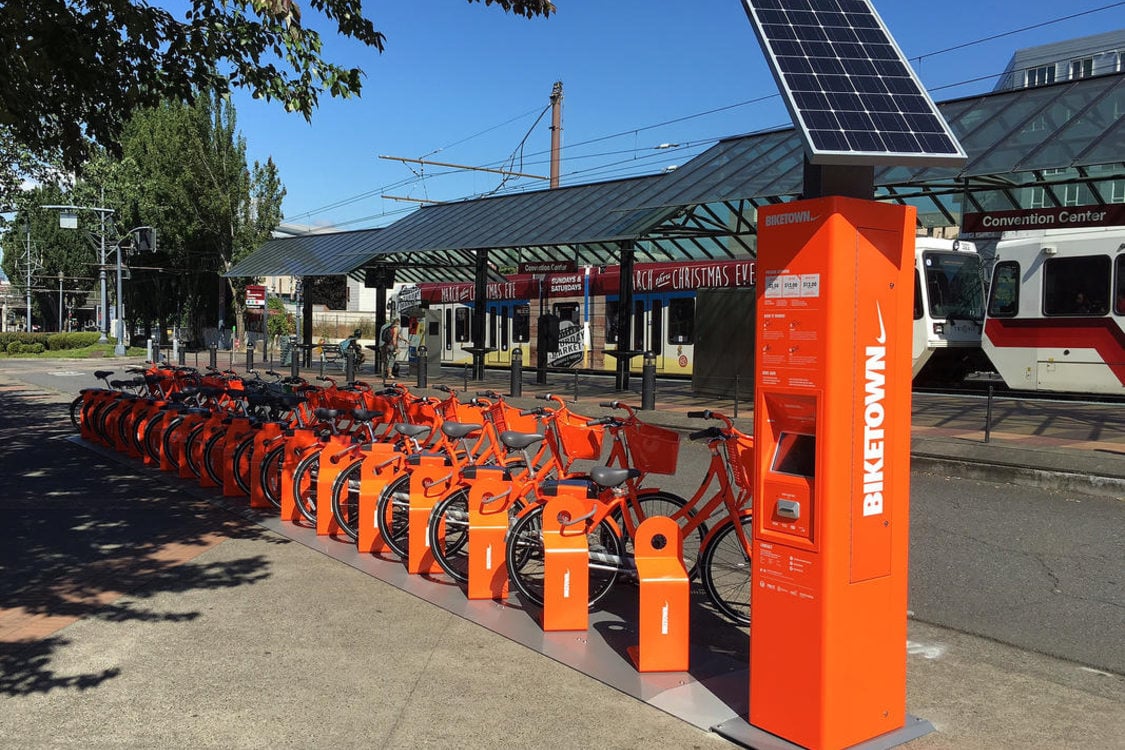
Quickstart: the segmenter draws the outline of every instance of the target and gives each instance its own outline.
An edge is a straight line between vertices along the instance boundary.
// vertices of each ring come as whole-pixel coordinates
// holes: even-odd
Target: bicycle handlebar
[[[695,441],[703,439],[711,440],[725,437],[725,433],[719,428],[714,426],[689,434],[689,440]]]

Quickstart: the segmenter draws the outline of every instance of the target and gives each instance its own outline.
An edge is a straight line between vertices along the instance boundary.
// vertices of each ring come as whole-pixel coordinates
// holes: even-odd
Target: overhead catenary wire
[[[574,154],[573,149],[660,128],[767,101],[780,96],[775,92],[734,103],[568,144],[567,160],[598,158],[592,154]],[[1125,0],[1111,3],[960,43],[910,57],[911,60],[921,61],[993,41],[1113,9],[1125,5]],[[306,216],[356,203],[390,189],[402,187],[418,181],[416,177],[409,178],[346,198],[324,207],[295,215]],[[588,176],[626,165],[631,165],[647,157],[641,156],[634,160],[623,160],[585,169],[568,171],[565,176],[572,178],[577,175]],[[430,154],[437,153],[497,129],[539,110],[533,110],[434,150]],[[928,91],[939,91],[997,78],[1007,71],[991,74],[929,88]],[[504,159],[487,163],[482,166],[502,165],[509,162],[524,145],[535,126],[534,123],[513,153]],[[525,154],[520,151],[521,165],[533,165],[545,162],[526,160],[549,154],[549,149]],[[385,212],[343,222],[335,222],[337,227],[376,219],[401,212]],[[604,152],[599,156],[612,156],[630,152],[639,154],[651,150],[652,145]],[[507,192],[505,180],[500,185],[483,196]],[[460,169],[444,173],[431,173],[424,176],[429,179],[460,172]],[[714,142],[720,138],[708,139],[693,139],[692,143]],[[616,176],[626,176],[622,170]],[[543,117],[541,113],[535,124]],[[763,132],[769,128],[754,131]]]

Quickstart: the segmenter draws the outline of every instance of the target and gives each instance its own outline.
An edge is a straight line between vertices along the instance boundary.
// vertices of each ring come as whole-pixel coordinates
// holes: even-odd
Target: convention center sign
[[[1125,204],[1096,206],[1071,206],[988,212],[968,213],[963,215],[962,231],[968,233],[982,233],[1038,229],[1077,228],[1125,225]]]

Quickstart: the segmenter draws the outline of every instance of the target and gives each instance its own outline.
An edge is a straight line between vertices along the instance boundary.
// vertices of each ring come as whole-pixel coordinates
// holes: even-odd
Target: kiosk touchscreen
[[[759,211],[757,367],[755,402],[755,445],[754,538],[751,605],[750,724],[808,748],[846,747],[901,728],[905,720],[906,616],[914,209],[832,196],[766,207]]]

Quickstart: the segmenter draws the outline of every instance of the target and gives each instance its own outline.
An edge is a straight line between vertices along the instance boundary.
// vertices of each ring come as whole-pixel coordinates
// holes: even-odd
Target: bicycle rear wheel
[[[751,574],[751,561],[748,549],[744,547],[737,530],[741,529],[748,545],[752,538],[752,520],[748,515],[738,518],[739,526],[729,519],[724,520],[717,529],[713,538],[703,551],[700,563],[701,580],[708,597],[719,611],[737,624],[749,627],[751,620],[750,604]]]
[[[166,427],[161,434],[161,439],[162,449],[165,457],[174,471],[178,471],[180,463],[173,446],[172,439],[177,430],[180,430],[185,418],[181,415],[176,415],[171,419]]]
[[[359,510],[359,499],[362,468],[365,460],[361,458],[354,461],[338,474],[333,484],[332,491],[331,507],[333,515],[337,523],[347,536],[353,541],[358,540]]]
[[[540,607],[544,604],[544,547],[542,533],[542,521],[543,505],[537,505],[528,510],[516,520],[508,534],[506,549],[509,580],[526,600]],[[622,545],[614,526],[607,520],[602,520],[597,526],[587,531],[587,539],[590,555],[588,603],[592,608],[610,591],[619,575]]]
[[[203,467],[211,481],[222,487],[224,482],[223,475],[224,468],[222,464],[223,448],[226,436],[226,430],[224,429],[216,432],[210,437],[205,445],[203,453]]]
[[[405,560],[409,555],[409,536],[408,532],[410,493],[410,474],[404,474],[388,484],[380,495],[376,512],[376,522],[382,538],[395,554]]]
[[[143,423],[140,431],[143,435],[143,443],[144,451],[158,466],[160,463],[160,451],[165,430],[164,422],[166,418],[166,413],[162,411],[157,413]]]

